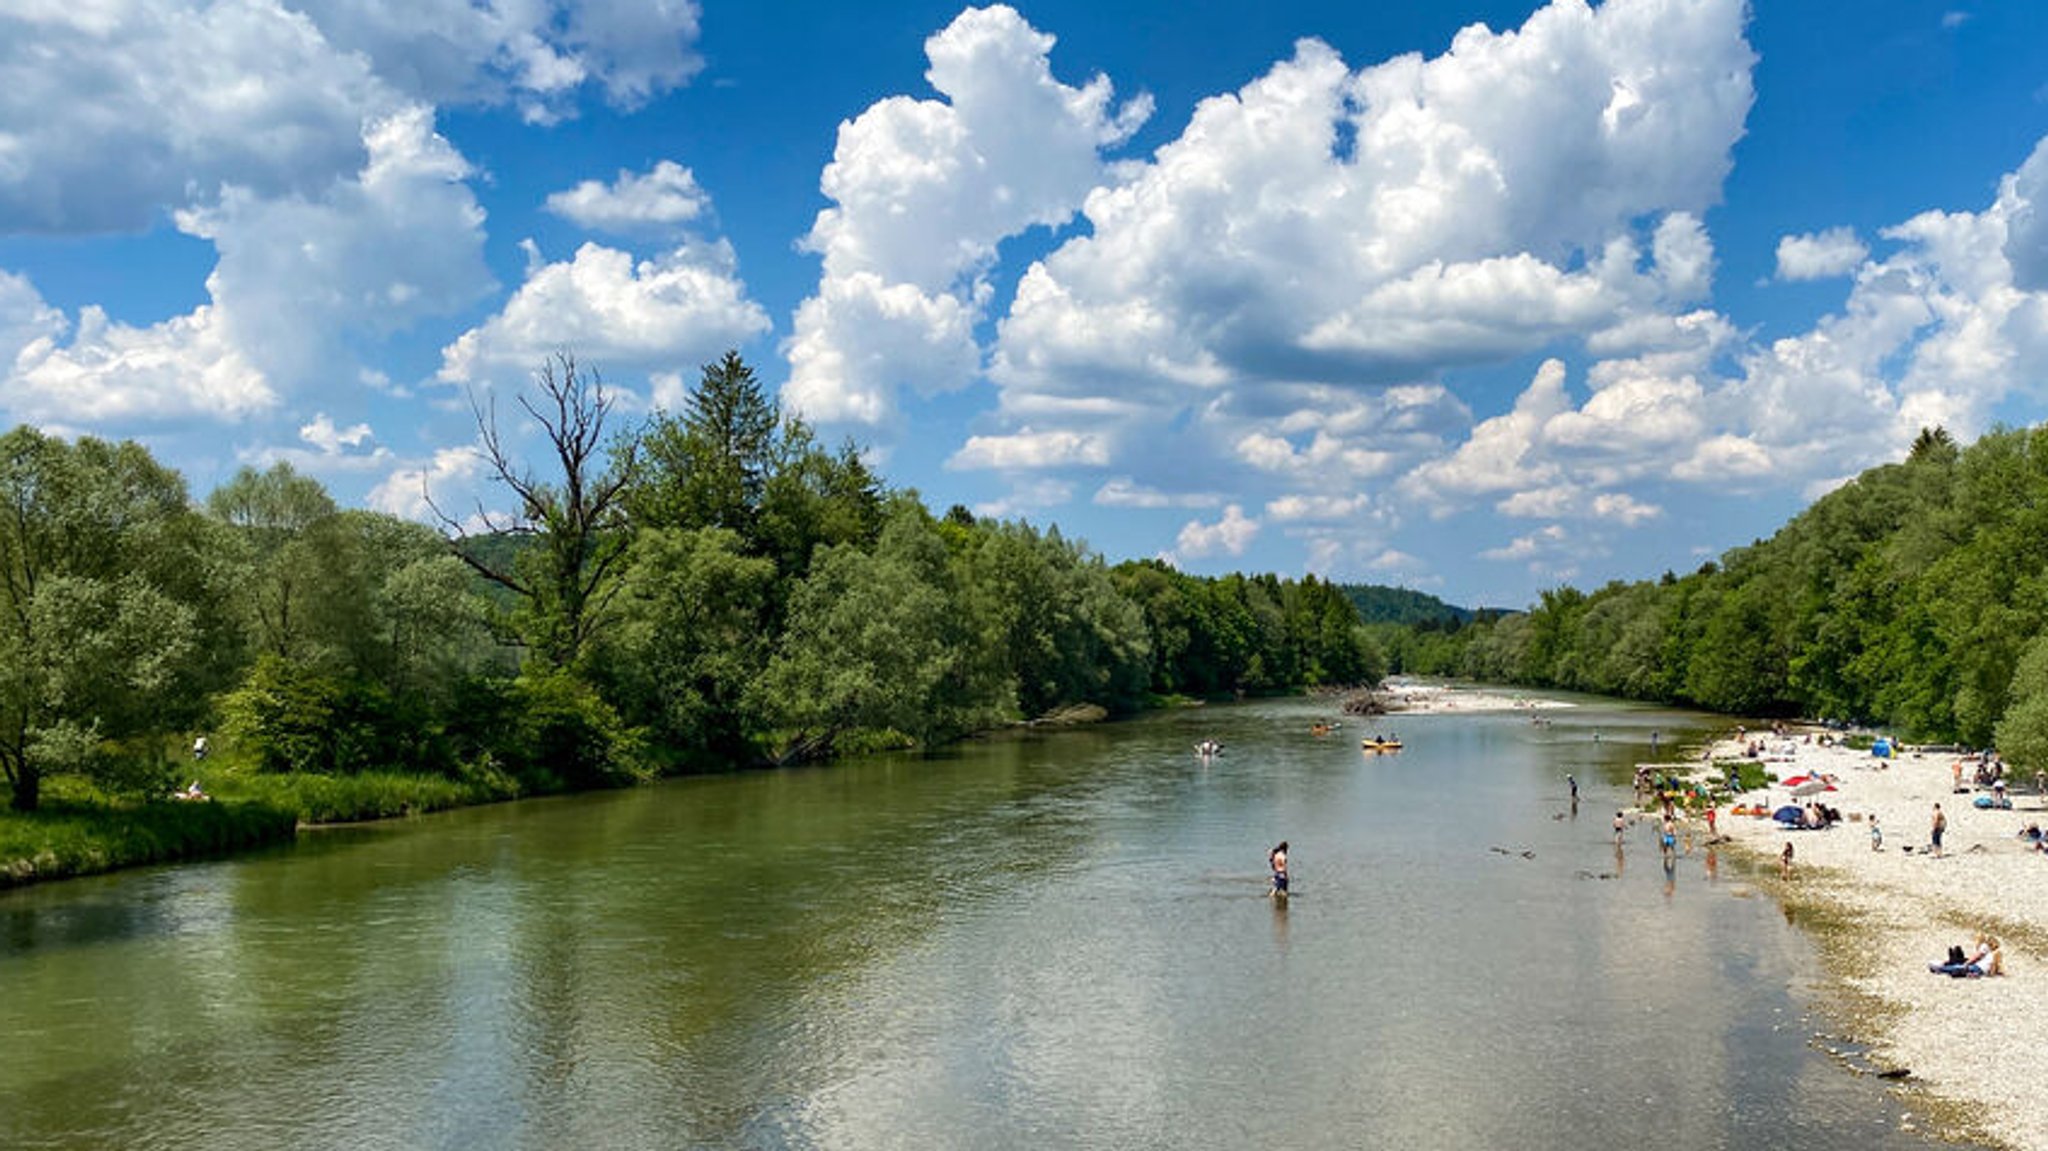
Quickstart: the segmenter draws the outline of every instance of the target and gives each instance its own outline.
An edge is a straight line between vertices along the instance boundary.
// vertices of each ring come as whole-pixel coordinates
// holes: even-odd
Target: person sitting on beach
[[[1976,938],[1974,952],[1966,957],[1961,946],[1951,946],[1946,962],[1929,964],[1929,972],[1947,975],[1953,978],[1980,977],[1990,975],[2002,975],[2002,953],[1995,937],[1980,932]]]

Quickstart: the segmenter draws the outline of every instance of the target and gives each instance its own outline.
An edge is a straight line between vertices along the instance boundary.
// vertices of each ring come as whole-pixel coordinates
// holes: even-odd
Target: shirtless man
[[[1288,897],[1289,889],[1288,864],[1287,857],[1289,844],[1282,840],[1269,854],[1269,862],[1272,872],[1272,886],[1269,892],[1269,897],[1284,899]]]

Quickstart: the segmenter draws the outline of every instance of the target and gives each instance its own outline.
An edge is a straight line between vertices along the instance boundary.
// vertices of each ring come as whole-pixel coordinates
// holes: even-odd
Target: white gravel
[[[2048,824],[2048,809],[2029,787],[2010,810],[1979,810],[1970,794],[1952,793],[1954,754],[1907,752],[1889,762],[1861,752],[1809,743],[1804,732],[1795,737],[1790,761],[1766,763],[1780,779],[1819,772],[1835,776],[1837,790],[1818,797],[1853,820],[1823,831],[1785,831],[1773,820],[1717,814],[1721,833],[1774,861],[1787,841],[1795,845],[1794,885],[1800,897],[1817,897],[1848,909],[1858,944],[1855,968],[1827,973],[1890,1007],[1881,1034],[1859,1035],[1880,1063],[1907,1069],[1923,1087],[1962,1105],[1984,1131],[2016,1148],[2048,1148],[2048,1033],[2048,953],[2048,855],[2031,849],[2017,835],[2028,823]],[[1953,944],[1968,947],[1978,929],[2000,936],[2006,975],[2000,978],[1952,979],[1926,970]],[[1933,809],[1938,802],[1948,817],[1943,858],[1926,854]],[[1796,800],[1776,786],[1741,798],[1771,809]],[[1868,819],[1874,813],[1885,833],[1882,851],[1871,850]],[[1740,745],[1730,740],[1709,749],[1720,760],[1739,757]]]

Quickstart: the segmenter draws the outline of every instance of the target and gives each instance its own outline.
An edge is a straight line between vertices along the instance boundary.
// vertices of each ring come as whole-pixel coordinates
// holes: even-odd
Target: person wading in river
[[[1282,840],[1269,854],[1269,863],[1272,873],[1272,885],[1267,895],[1271,898],[1286,899],[1289,893],[1288,856],[1288,843]]]

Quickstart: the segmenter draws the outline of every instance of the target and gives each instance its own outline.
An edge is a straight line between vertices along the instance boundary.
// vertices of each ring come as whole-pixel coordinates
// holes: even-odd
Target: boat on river
[[[1365,751],[1380,752],[1390,752],[1402,750],[1403,743],[1397,738],[1382,736],[1371,736],[1361,739],[1361,746]]]

